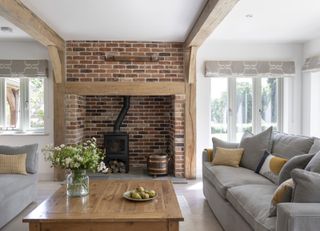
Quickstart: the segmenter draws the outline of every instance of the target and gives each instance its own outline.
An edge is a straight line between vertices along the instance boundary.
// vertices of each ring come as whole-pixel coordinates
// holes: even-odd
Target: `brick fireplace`
[[[66,46],[66,74],[67,82],[140,82],[144,83],[151,82],[185,82],[183,66],[183,52],[182,43],[134,42],[112,42],[90,41],[67,41]],[[129,133],[129,162],[131,167],[144,167],[149,154],[168,154],[174,157],[174,167],[173,171],[176,176],[184,176],[184,125],[185,117],[184,113],[185,101],[185,95],[166,95],[152,96],[146,95],[142,96],[131,96],[130,108],[121,126],[121,131]],[[65,94],[65,139],[68,144],[78,143],[93,136],[97,138],[99,146],[103,146],[104,133],[113,131],[114,124],[123,104],[123,97],[111,95],[98,95]],[[144,55],[151,56],[156,54],[160,60],[156,62],[106,62],[103,57],[107,51],[119,55],[139,56]]]

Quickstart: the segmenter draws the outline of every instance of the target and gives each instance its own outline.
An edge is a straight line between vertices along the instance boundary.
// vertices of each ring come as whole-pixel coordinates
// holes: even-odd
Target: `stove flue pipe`
[[[123,99],[123,106],[115,122],[113,131],[116,132],[120,132],[120,127],[130,107],[130,96],[124,96]]]

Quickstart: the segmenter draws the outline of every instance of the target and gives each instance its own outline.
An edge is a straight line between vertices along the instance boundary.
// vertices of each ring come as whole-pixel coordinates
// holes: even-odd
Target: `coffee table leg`
[[[168,231],[179,231],[179,222],[177,221],[169,221],[168,224]]]
[[[29,231],[40,231],[41,230],[40,227],[40,223],[29,223]]]

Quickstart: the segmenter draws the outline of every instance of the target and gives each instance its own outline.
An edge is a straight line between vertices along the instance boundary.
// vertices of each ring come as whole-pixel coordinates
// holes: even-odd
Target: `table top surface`
[[[93,221],[110,222],[147,221],[176,220],[177,221],[183,221],[183,219],[177,199],[171,181],[165,180],[90,180],[90,192],[88,196],[82,197],[68,197],[66,194],[66,186],[63,186],[59,189],[50,197],[42,203],[23,219],[24,222],[43,222],[72,221],[86,221],[95,222]],[[143,202],[134,202],[123,198],[123,193],[134,189],[139,186],[141,186],[147,189],[152,189],[156,191],[158,195],[154,200]]]

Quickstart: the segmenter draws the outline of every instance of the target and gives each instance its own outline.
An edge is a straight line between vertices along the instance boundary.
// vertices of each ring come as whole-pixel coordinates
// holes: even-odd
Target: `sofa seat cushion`
[[[6,199],[4,198],[6,198],[15,193],[22,190],[31,185],[36,183],[37,181],[37,175],[35,174],[19,175],[21,174],[0,174],[0,183],[1,187],[0,194],[0,203]]]
[[[245,185],[229,188],[226,195],[227,199],[232,205],[237,212],[249,223],[254,230],[275,230],[276,221],[276,217],[269,217],[270,205],[274,191],[276,190],[277,186],[272,184],[265,185],[259,184],[251,184],[249,185]]]
[[[240,167],[220,166],[214,166],[209,162],[205,162],[203,168],[203,172],[204,176],[216,189],[221,196],[225,199],[226,197],[226,192],[228,188],[241,185],[252,184],[260,184],[273,185],[273,183],[266,178],[258,174],[254,173],[254,171],[244,168]]]

